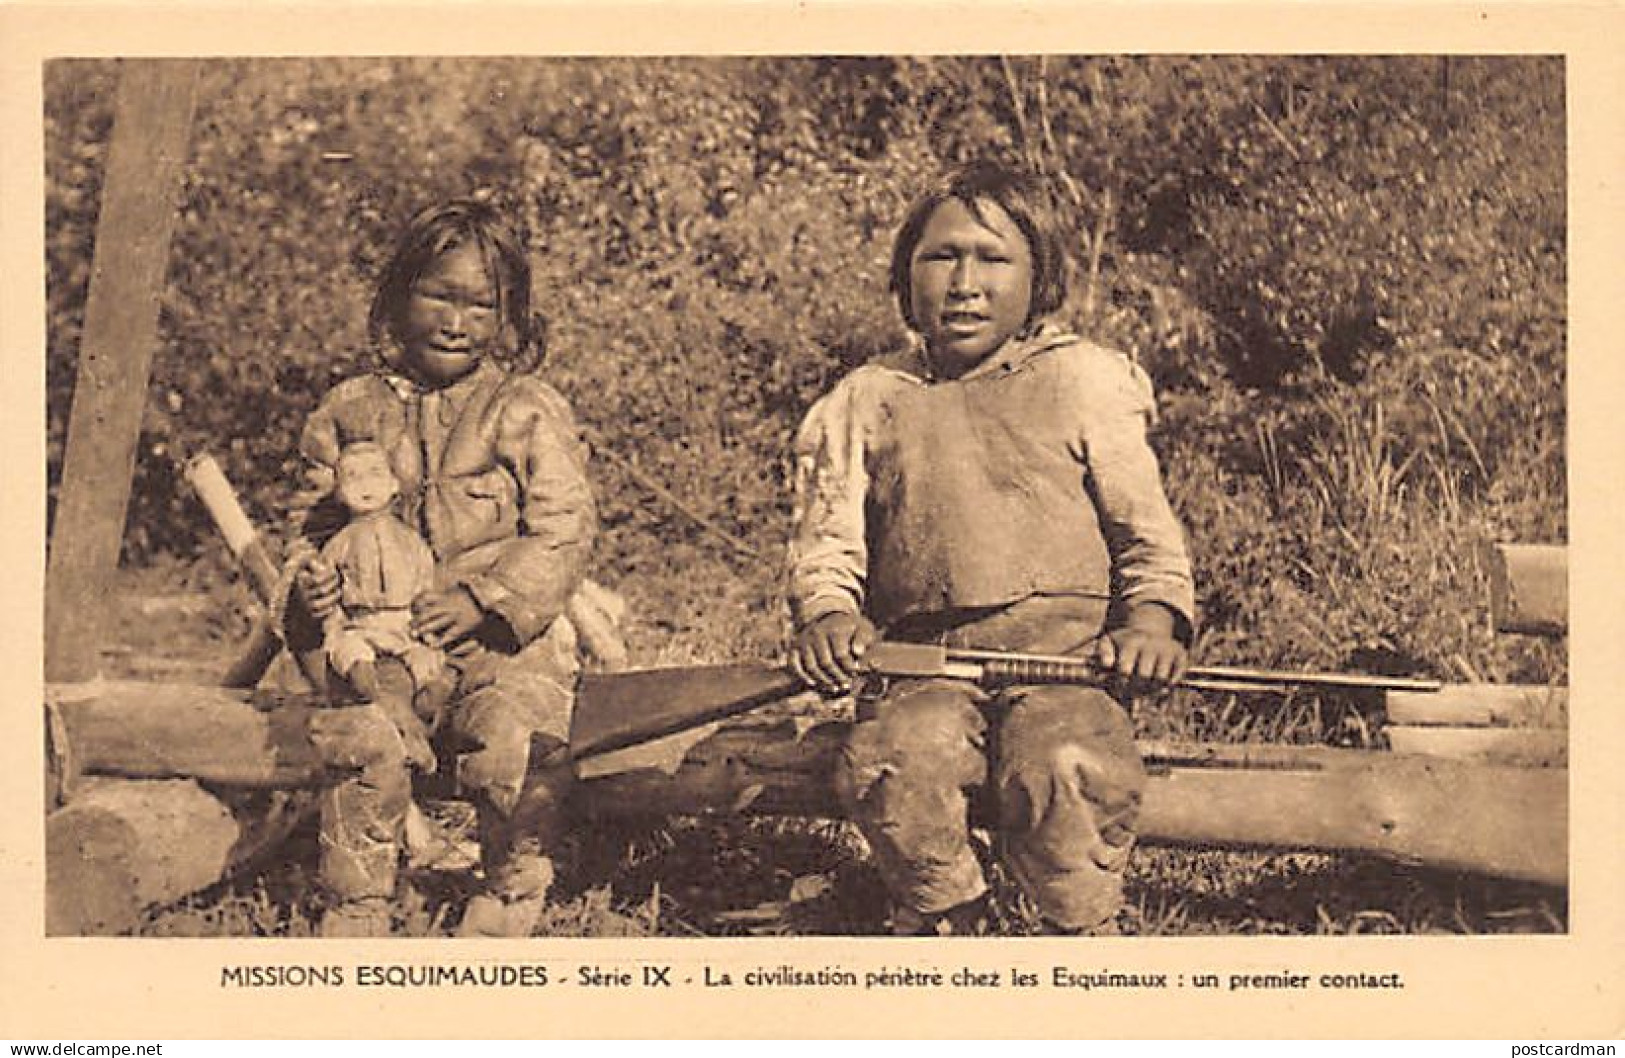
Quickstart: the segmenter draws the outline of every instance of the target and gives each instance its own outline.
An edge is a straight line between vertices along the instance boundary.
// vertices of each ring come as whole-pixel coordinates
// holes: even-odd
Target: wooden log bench
[[[1387,693],[1385,736],[1395,753],[1510,764],[1529,767],[1565,767],[1568,749],[1568,689],[1564,686],[1466,684],[1447,687],[1432,695],[1396,691]],[[1555,636],[1567,634],[1567,599],[1566,549],[1560,546],[1496,544],[1484,552],[1491,588],[1491,618],[1495,632]]]
[[[53,786],[63,792],[63,805],[47,817],[49,933],[69,935],[118,932],[132,927],[142,911],[213,883],[274,845],[310,808],[315,790],[334,778],[303,733],[312,707],[304,698],[269,699],[219,687],[110,683],[95,697],[53,702]],[[1566,881],[1566,771],[1308,746],[1143,743],[1151,778],[1142,808],[1141,833],[1147,842],[1234,848],[1286,848],[1355,852],[1554,885]],[[749,813],[838,817],[830,770],[850,727],[843,721],[753,720],[596,759],[581,766],[576,808],[585,821],[631,817]]]
[[[1434,692],[1390,692],[1386,699],[1388,753],[1279,745],[1140,743],[1151,777],[1142,809],[1140,832],[1145,842],[1232,848],[1282,848],[1355,853],[1552,885],[1567,884],[1567,689],[1466,683]],[[200,685],[114,682],[86,694],[48,691],[48,782],[54,809],[47,818],[47,931],[54,935],[112,933],[130,929],[145,909],[182,898],[266,854],[312,811],[317,789],[341,776],[324,765],[306,735],[313,699]],[[583,821],[674,815],[761,814],[839,817],[830,772],[850,725],[836,720],[754,718],[583,762],[575,804]],[[1562,549],[1502,547],[1493,552],[1492,611],[1497,629],[1552,635],[1566,627]]]

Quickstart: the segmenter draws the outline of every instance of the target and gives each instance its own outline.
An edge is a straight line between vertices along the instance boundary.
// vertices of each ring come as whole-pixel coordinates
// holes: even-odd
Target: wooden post
[[[96,675],[102,613],[112,571],[116,568],[156,333],[158,311],[195,100],[198,64],[179,60],[125,60],[122,69],[104,183],[84,325],[48,565],[45,606],[46,679],[63,682],[84,681]]]
[[[1566,547],[1559,545],[1526,545],[1496,544],[1490,551],[1488,557],[1491,588],[1491,608],[1496,631],[1555,636],[1567,633],[1568,609]]]

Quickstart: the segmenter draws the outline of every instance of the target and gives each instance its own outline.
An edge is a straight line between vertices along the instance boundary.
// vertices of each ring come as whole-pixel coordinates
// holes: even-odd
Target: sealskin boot
[[[342,902],[329,908],[323,916],[318,929],[319,936],[326,938],[368,938],[389,937],[393,934],[391,907],[389,901],[382,897],[366,897]]]
[[[942,912],[926,914],[902,905],[894,905],[891,916],[891,932],[897,936],[978,936],[987,934],[989,919],[988,901],[985,895],[965,902]]]
[[[1108,936],[1121,936],[1122,931],[1115,915],[1093,926],[1077,927],[1061,926],[1046,919],[1042,922],[1040,931],[1042,935],[1053,936],[1103,937]]]
[[[458,929],[459,937],[528,937],[532,935],[545,907],[554,876],[553,864],[547,856],[527,855],[515,857],[488,886],[487,890],[470,898]]]

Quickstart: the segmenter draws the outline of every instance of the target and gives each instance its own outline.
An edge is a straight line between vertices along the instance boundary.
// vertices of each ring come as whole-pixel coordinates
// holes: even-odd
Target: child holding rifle
[[[574,628],[562,613],[584,574],[597,520],[582,445],[565,399],[535,376],[529,265],[520,235],[487,203],[458,200],[424,211],[410,222],[379,283],[368,323],[382,355],[378,370],[342,382],[327,394],[307,423],[300,442],[318,492],[331,491],[343,451],[362,441],[383,450],[401,487],[403,520],[426,539],[435,559],[434,583],[411,601],[410,636],[446,653],[455,684],[444,707],[420,698],[420,714],[452,745],[456,780],[478,808],[485,888],[469,902],[462,924],[464,935],[529,935],[554,874],[548,852],[560,826],[561,774],[530,769],[532,752],[566,740],[578,661]],[[372,935],[386,932],[411,784],[404,749],[386,739],[379,745],[342,747],[362,773],[328,792],[322,812],[322,876],[335,901],[322,926],[328,935]],[[321,625],[341,604],[341,587],[330,566],[319,562],[300,573],[296,595],[305,612],[303,650],[320,646]],[[379,659],[377,681],[388,690],[385,659]],[[320,517],[306,523],[314,538]]]
[[[1186,549],[1145,434],[1155,410],[1149,380],[1131,360],[1045,323],[1065,297],[1064,258],[1043,188],[1030,175],[984,163],[968,168],[915,203],[893,242],[890,285],[916,346],[856,369],[810,409],[796,440],[796,523],[789,556],[794,665],[808,682],[832,695],[850,688],[879,629],[887,639],[1093,658],[1125,691],[1166,687],[1183,674],[1195,603]],[[1073,686],[1011,686],[989,695],[965,680],[899,680],[859,701],[858,723],[838,765],[836,786],[867,837],[893,901],[892,928],[903,934],[974,932],[983,926],[987,885],[968,839],[969,793],[986,786],[994,804],[1003,860],[1054,933],[1113,933],[1144,780],[1126,710],[1102,689]]]

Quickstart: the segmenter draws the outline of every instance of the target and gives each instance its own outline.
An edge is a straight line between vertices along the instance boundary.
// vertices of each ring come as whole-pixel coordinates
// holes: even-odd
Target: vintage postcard
[[[1625,1029],[1617,633],[1622,627],[1614,310],[1622,267],[1619,11],[1567,5],[896,3],[9,5],[1,8],[4,256],[6,656],[0,885],[0,1027],[12,1038],[1207,1037],[1617,1039]]]

